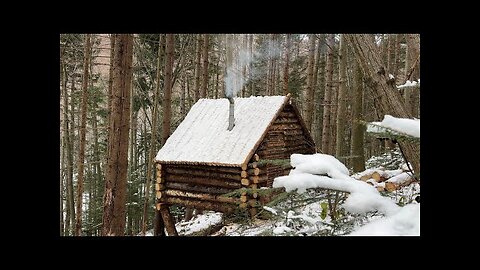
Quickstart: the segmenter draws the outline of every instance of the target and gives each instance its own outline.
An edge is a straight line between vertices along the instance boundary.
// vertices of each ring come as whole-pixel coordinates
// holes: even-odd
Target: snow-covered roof
[[[253,97],[246,98],[234,98],[235,102],[235,127],[228,132],[229,101],[225,99],[201,99],[195,103],[183,121],[169,138],[156,156],[156,161],[166,163],[189,164],[200,164],[234,166],[240,166],[253,155],[253,150],[258,144],[277,114],[288,100],[287,96],[273,96]]]

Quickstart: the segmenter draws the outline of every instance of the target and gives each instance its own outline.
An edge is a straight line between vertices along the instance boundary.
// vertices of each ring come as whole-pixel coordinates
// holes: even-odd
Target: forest
[[[195,236],[306,236],[357,235],[420,235],[420,35],[407,33],[394,34],[83,34],[69,34],[59,35],[59,109],[60,123],[59,206],[60,236],[140,236],[165,235],[164,225],[168,235]],[[255,145],[239,172],[237,185],[225,195],[205,195],[200,200],[238,202],[236,210],[228,213],[197,208],[195,204],[168,204],[168,219],[158,209],[163,190],[180,187],[179,183],[169,182],[168,176],[178,168],[161,163],[159,150],[178,151],[188,158],[189,149],[175,149],[168,140],[172,135],[187,136],[188,126],[199,120],[190,120],[201,105],[225,104],[225,117],[220,124],[228,125],[228,104],[238,106],[233,111],[250,102],[245,121],[262,121],[262,112],[268,111],[258,97],[284,96],[282,113],[272,106],[270,117],[278,122],[265,121],[265,130],[272,130],[271,124],[288,128],[295,125],[304,129],[305,137],[294,133],[295,144],[290,148],[269,149],[270,144]],[[274,140],[262,130],[247,130],[240,121],[242,115],[236,114],[238,121],[228,129],[245,129],[239,137],[247,139],[256,134],[263,140]],[[266,176],[273,179],[262,187],[262,167],[270,164],[282,169]],[[312,139],[313,153],[297,151],[306,138]],[[200,143],[207,132],[195,130],[191,140]],[[201,183],[180,194],[185,197],[200,188]],[[214,174],[206,169],[199,169],[199,175]],[[193,181],[196,171],[182,181]],[[272,154],[271,159],[264,159],[263,154]],[[212,115],[210,122],[218,121],[216,115]]]

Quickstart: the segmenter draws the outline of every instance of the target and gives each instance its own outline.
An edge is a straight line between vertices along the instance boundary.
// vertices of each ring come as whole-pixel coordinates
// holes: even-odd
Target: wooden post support
[[[168,234],[168,236],[178,236],[178,233],[175,226],[175,222],[169,210],[169,208],[167,204],[164,204],[160,203],[158,207],[162,218],[165,225],[166,230]]]
[[[154,236],[166,236],[164,230],[165,226],[163,220],[161,216],[160,209],[160,204],[158,201],[156,204],[155,214],[154,225]]]

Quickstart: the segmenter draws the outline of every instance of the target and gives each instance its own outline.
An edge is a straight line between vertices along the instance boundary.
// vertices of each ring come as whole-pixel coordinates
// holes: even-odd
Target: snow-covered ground
[[[222,221],[222,213],[208,211],[201,215],[196,216],[191,220],[187,222],[180,222],[176,224],[176,228],[179,235],[189,235],[193,233],[199,232],[219,223]]]
[[[388,182],[400,184],[409,176],[401,162],[395,162],[399,166],[387,170],[382,167],[369,168],[364,172],[350,176],[347,168],[333,156],[321,154],[307,155],[294,154],[291,158],[291,163],[294,168],[289,175],[276,178],[274,182],[274,187],[284,187],[288,193],[287,198],[275,204],[266,206],[259,210],[258,218],[252,221],[246,219],[241,222],[237,221],[228,221],[227,217],[219,213],[207,211],[188,222],[180,222],[176,224],[179,235],[200,235],[210,227],[214,225],[225,224],[218,230],[210,235],[215,236],[297,236],[362,235],[420,235],[420,203],[415,202],[415,197],[420,194],[420,186],[417,182],[404,186],[393,192],[379,192],[375,187],[384,185]],[[336,194],[334,190],[338,190],[338,199],[339,203],[336,213],[336,220],[332,220],[329,209],[328,196],[333,203]],[[361,176],[377,172],[383,177],[385,182],[378,183],[373,179],[366,181],[357,180]],[[325,189],[329,189],[329,195]]]

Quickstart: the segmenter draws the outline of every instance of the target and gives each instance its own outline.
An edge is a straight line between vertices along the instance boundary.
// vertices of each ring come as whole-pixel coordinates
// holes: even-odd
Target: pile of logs
[[[376,169],[368,169],[361,173],[356,174],[352,176],[354,178],[358,180],[364,181],[373,186],[379,191],[383,191],[392,192],[417,181],[410,173],[401,169],[395,170],[383,170],[383,168],[378,168]]]

